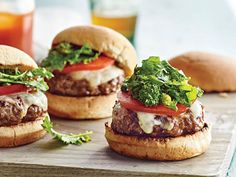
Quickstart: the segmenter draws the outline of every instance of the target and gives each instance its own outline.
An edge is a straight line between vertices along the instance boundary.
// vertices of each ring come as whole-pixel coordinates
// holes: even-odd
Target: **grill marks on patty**
[[[124,80],[124,76],[119,76],[105,83],[100,84],[96,87],[91,87],[88,81],[84,79],[82,80],[74,80],[70,75],[66,74],[55,74],[54,73],[55,77],[47,81],[47,82],[49,86],[49,92],[53,93],[53,94],[69,96],[89,96],[108,95],[117,91],[121,86]]]
[[[31,105],[28,109],[26,115],[23,117],[22,117],[24,113],[24,104],[20,97],[19,97],[12,99],[15,100],[10,102],[6,101],[0,101],[0,126],[7,126],[16,125],[23,122],[33,121],[37,118],[42,116],[45,115],[46,111],[45,111],[41,108],[40,107],[35,105]]]
[[[184,113],[180,115],[177,117],[172,117],[165,115],[157,115],[156,114],[155,119],[160,121],[164,124],[169,123],[173,125],[173,128],[170,130],[165,129],[160,125],[154,125],[153,130],[153,132],[149,134],[146,134],[142,129],[139,124],[139,119],[138,121],[137,113],[131,110],[127,109],[123,107],[117,102],[113,110],[113,117],[111,126],[113,130],[119,133],[128,135],[149,137],[158,138],[175,137],[194,133],[201,130],[204,126],[204,110],[202,116],[203,117],[200,117],[194,118],[193,114],[189,108],[185,113]]]

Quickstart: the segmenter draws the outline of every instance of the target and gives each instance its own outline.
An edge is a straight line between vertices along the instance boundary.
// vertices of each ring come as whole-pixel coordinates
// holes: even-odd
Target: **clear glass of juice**
[[[24,51],[28,54],[32,56],[33,55],[32,44],[32,40],[33,20],[33,16],[35,7],[35,3],[34,0],[0,0],[0,44],[2,44],[12,46]]]
[[[113,29],[119,32],[125,36],[127,38],[134,44],[135,36],[135,32],[136,24],[138,13],[139,0],[90,0],[91,18],[93,24],[98,25],[105,26]]]

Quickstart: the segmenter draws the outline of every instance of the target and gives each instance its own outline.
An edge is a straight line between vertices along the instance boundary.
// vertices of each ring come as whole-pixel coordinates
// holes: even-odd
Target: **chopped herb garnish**
[[[177,103],[180,103],[186,106],[190,106],[194,100],[198,97],[202,96],[203,92],[200,88],[188,84],[189,78],[185,76],[182,72],[174,68],[165,60],[161,61],[159,57],[152,56],[142,62],[142,67],[136,67],[134,73],[131,77],[126,80],[122,86],[122,91],[129,91],[133,97],[141,102],[147,106],[153,106],[158,104],[162,104],[172,109],[177,110]]]
[[[66,42],[62,42],[50,50],[48,55],[47,58],[44,59],[41,65],[51,71],[57,70],[62,71],[67,64],[73,65],[72,64],[82,63],[87,64],[97,59],[100,54],[101,53],[96,52],[93,50],[91,48],[88,44],[86,44],[81,47],[76,46],[72,44]]]

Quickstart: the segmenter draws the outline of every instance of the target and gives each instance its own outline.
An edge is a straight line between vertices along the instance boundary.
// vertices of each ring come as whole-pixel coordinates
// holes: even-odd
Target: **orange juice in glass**
[[[134,43],[135,32],[137,17],[137,15],[139,0],[119,0],[115,1],[111,0],[90,0],[91,14],[91,19],[93,24],[104,26],[111,28],[121,33],[122,34],[133,43]]]
[[[0,44],[2,44],[12,46],[24,51],[25,52],[32,56],[33,56],[32,45],[32,36],[33,20],[33,16],[35,5],[34,0],[0,0]]]

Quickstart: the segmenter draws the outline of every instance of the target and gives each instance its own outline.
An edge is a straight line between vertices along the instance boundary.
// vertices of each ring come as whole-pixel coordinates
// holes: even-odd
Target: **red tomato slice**
[[[187,107],[181,104],[177,104],[178,110],[176,111],[167,107],[163,105],[150,106],[146,106],[139,101],[131,97],[131,95],[127,93],[121,92],[119,92],[118,95],[118,99],[121,105],[126,108],[129,109],[142,112],[146,112],[151,113],[163,115],[176,116],[177,116],[182,113],[186,111]]]
[[[65,73],[63,74],[69,73],[74,71],[83,70],[98,70],[114,64],[115,62],[116,61],[106,56],[103,55],[101,56],[95,60],[87,64],[80,63],[66,66],[61,73]]]
[[[0,86],[0,95],[7,95],[20,92],[27,92],[28,88],[24,85],[20,84],[14,84],[12,85]]]

